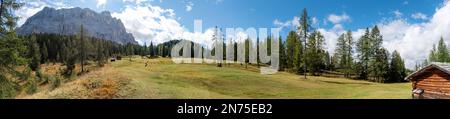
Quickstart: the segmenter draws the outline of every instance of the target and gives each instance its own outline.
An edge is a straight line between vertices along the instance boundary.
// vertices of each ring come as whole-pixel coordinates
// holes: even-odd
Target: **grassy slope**
[[[41,91],[32,95],[22,95],[15,98],[41,99],[88,99],[97,98],[101,99],[122,98],[126,98],[131,95],[135,92],[134,86],[130,84],[131,79],[122,75],[116,69],[111,67],[110,65],[105,65],[107,66],[92,71],[76,78],[76,80],[69,81],[66,83],[51,91],[47,86],[41,86]],[[63,79],[66,81],[69,79]]]
[[[338,78],[310,77],[305,80],[300,76],[283,72],[273,75],[262,75],[257,72],[253,66],[248,68],[252,70],[245,70],[243,66],[236,65],[219,68],[214,65],[196,64],[175,64],[171,63],[170,59],[148,59],[134,58],[131,63],[126,57],[124,60],[112,63],[112,67],[119,71],[123,75],[133,80],[132,84],[136,86],[136,93],[129,98],[224,98],[364,98],[410,98],[410,83],[383,84]],[[143,65],[148,61],[149,67]]]

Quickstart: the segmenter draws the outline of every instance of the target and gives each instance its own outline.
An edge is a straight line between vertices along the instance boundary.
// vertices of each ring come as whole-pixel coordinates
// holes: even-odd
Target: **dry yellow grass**
[[[90,72],[79,77],[73,81],[62,85],[58,88],[54,90],[46,89],[48,90],[41,91],[33,95],[21,97],[17,98],[46,99],[55,99],[53,98],[62,99],[104,99],[119,98],[123,98],[134,93],[135,89],[130,84],[130,79],[122,75],[117,71],[109,65]]]

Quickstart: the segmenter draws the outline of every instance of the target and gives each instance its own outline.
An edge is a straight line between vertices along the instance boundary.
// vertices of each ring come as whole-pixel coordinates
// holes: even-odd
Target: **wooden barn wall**
[[[422,73],[424,75],[418,76],[416,77],[413,82],[413,87],[421,89],[424,89],[423,98],[444,98],[449,99],[450,97],[450,75],[447,74],[441,71],[436,69],[433,69],[426,72]]]

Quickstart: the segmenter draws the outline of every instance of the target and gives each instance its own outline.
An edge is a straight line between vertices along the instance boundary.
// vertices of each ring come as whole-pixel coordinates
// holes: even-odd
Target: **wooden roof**
[[[417,76],[425,72],[425,71],[435,68],[433,69],[437,69],[445,73],[450,75],[450,63],[444,63],[436,62],[432,62],[431,64],[411,74],[404,79],[406,80],[410,80],[416,76]]]

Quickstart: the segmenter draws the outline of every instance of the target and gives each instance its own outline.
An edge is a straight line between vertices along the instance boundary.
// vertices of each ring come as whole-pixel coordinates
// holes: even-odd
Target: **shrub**
[[[49,79],[48,79],[50,83],[50,89],[53,90],[57,88],[61,85],[61,79],[57,77],[56,78],[54,77],[49,77]]]
[[[37,90],[37,81],[34,79],[30,79],[32,80],[28,80],[26,86],[26,93],[29,94],[34,94]]]
[[[0,75],[0,97],[1,99],[5,98],[9,98],[14,97],[17,93],[19,89],[19,86],[15,83],[10,81],[5,77],[2,75]]]
[[[95,99],[110,99],[114,98],[117,91],[118,90],[114,88],[110,88],[102,87],[103,88],[99,88],[92,91],[91,97]]]
[[[19,80],[24,81],[28,80],[31,76],[31,72],[32,72],[31,68],[26,68],[19,76]]]
[[[89,90],[91,90],[95,89],[100,88],[101,84],[102,84],[101,80],[90,79],[86,79],[88,80],[84,80],[84,81],[80,83]]]
[[[90,98],[99,99],[110,99],[119,97],[123,94],[120,94],[121,90],[131,82],[127,79],[119,79],[115,80],[109,79],[104,80],[98,79],[88,79],[81,82],[81,84],[90,92],[89,96]]]
[[[39,68],[36,72],[36,76],[37,78],[35,79],[39,79],[36,81],[40,84],[44,84],[48,83],[48,79],[45,75],[45,73],[44,75],[40,69]]]

